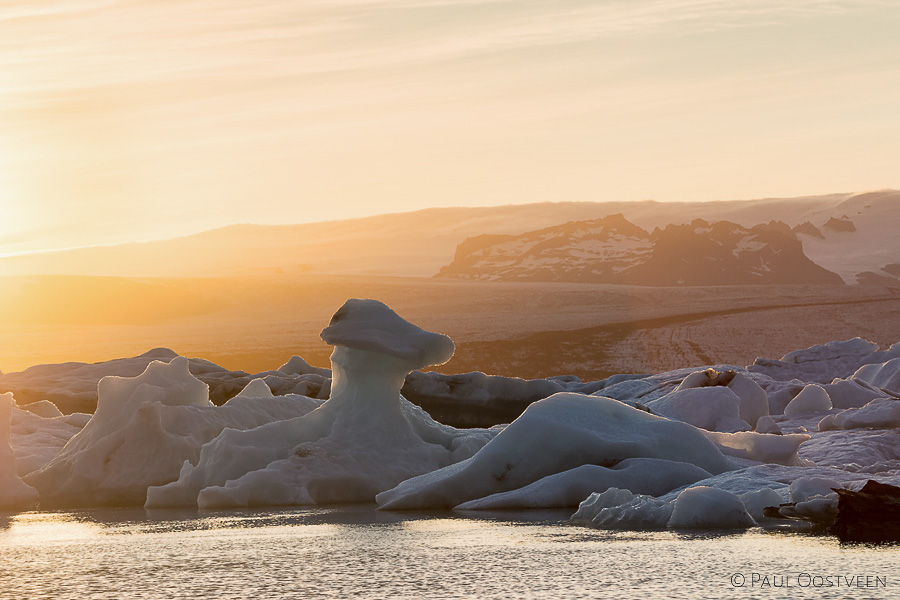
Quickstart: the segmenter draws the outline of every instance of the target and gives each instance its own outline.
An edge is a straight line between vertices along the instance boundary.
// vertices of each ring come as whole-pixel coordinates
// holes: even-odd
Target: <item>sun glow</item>
[[[8,181],[0,174],[0,255],[5,254],[5,237],[18,231],[21,226],[21,221],[18,208],[9,192]]]
[[[240,222],[312,222],[434,207],[518,204],[556,200],[706,200],[798,195],[896,187],[899,86],[896,78],[900,15],[881,2],[809,0],[801,11],[784,2],[737,0],[725,3],[562,0],[556,3],[447,1],[441,2],[121,2],[71,0],[57,3],[0,2],[0,238],[18,228],[15,251],[31,251],[172,237]]]
[[[9,148],[0,141],[0,255],[6,254],[8,242],[5,238],[13,234],[20,234],[26,225],[24,217],[24,207],[18,183],[15,175],[16,169],[12,159],[14,155]]]

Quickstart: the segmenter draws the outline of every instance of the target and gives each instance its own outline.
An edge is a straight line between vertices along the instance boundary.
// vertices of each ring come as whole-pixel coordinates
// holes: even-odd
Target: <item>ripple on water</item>
[[[21,514],[0,518],[0,597],[6,600],[113,598],[117,599],[188,598],[332,599],[337,598],[639,598],[646,600],[661,598],[885,598],[898,594],[900,548],[839,545],[833,538],[774,533],[757,530],[732,534],[597,531],[565,525],[566,512],[491,513],[473,518],[471,513],[384,513],[367,506],[232,512],[118,510]],[[878,587],[815,586],[800,575],[825,577],[878,576],[887,583]],[[735,574],[745,578],[743,587],[735,588],[729,579]]]

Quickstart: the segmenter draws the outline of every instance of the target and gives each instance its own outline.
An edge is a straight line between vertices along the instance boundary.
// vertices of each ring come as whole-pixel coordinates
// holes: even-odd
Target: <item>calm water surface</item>
[[[366,506],[236,512],[113,510],[73,512],[35,512],[0,516],[0,599],[25,599],[286,598],[640,598],[644,600],[678,598],[900,598],[900,547],[842,546],[832,538],[759,530],[723,535],[697,533],[597,531],[565,525],[570,511],[502,513],[383,513]]]

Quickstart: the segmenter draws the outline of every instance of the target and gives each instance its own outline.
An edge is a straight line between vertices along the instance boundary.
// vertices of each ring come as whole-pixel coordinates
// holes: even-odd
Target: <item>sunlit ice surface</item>
[[[569,511],[543,511],[480,513],[428,512],[384,513],[369,505],[262,511],[132,510],[101,510],[0,516],[0,595],[5,599],[174,598],[670,598],[676,595],[694,598],[847,598],[890,597],[900,584],[897,548],[839,544],[835,539],[755,529],[740,533],[697,533],[599,531],[565,525]]]

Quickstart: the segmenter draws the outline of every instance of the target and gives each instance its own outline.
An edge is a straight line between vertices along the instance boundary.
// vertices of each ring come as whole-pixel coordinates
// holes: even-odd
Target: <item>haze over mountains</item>
[[[570,222],[597,219],[620,213],[634,225],[649,231],[671,224],[685,224],[701,218],[708,222],[727,221],[748,227],[778,219],[793,228],[809,222],[823,237],[797,230],[807,257],[824,268],[837,273],[848,283],[856,283],[856,274],[866,272],[893,278],[883,267],[900,261],[900,191],[887,190],[860,194],[836,194],[785,199],[685,203],[643,202],[560,202],[476,208],[442,208],[348,220],[296,225],[236,225],[170,240],[12,256],[0,259],[0,275],[56,274],[143,277],[181,277],[303,272],[320,273],[431,277],[452,261],[458,245],[468,238],[485,234],[516,235]],[[856,231],[837,231],[823,225],[846,216]]]
[[[687,285],[827,284],[840,285],[844,283],[840,276],[817,265],[806,257],[796,234],[784,223],[774,221],[749,228],[725,221],[713,223],[698,218],[686,225],[668,225],[651,233],[630,223],[620,214],[601,219],[570,223],[516,236],[485,235],[471,238],[459,246],[453,262],[441,270],[438,276],[483,281],[514,281],[581,282],[658,286]]]

